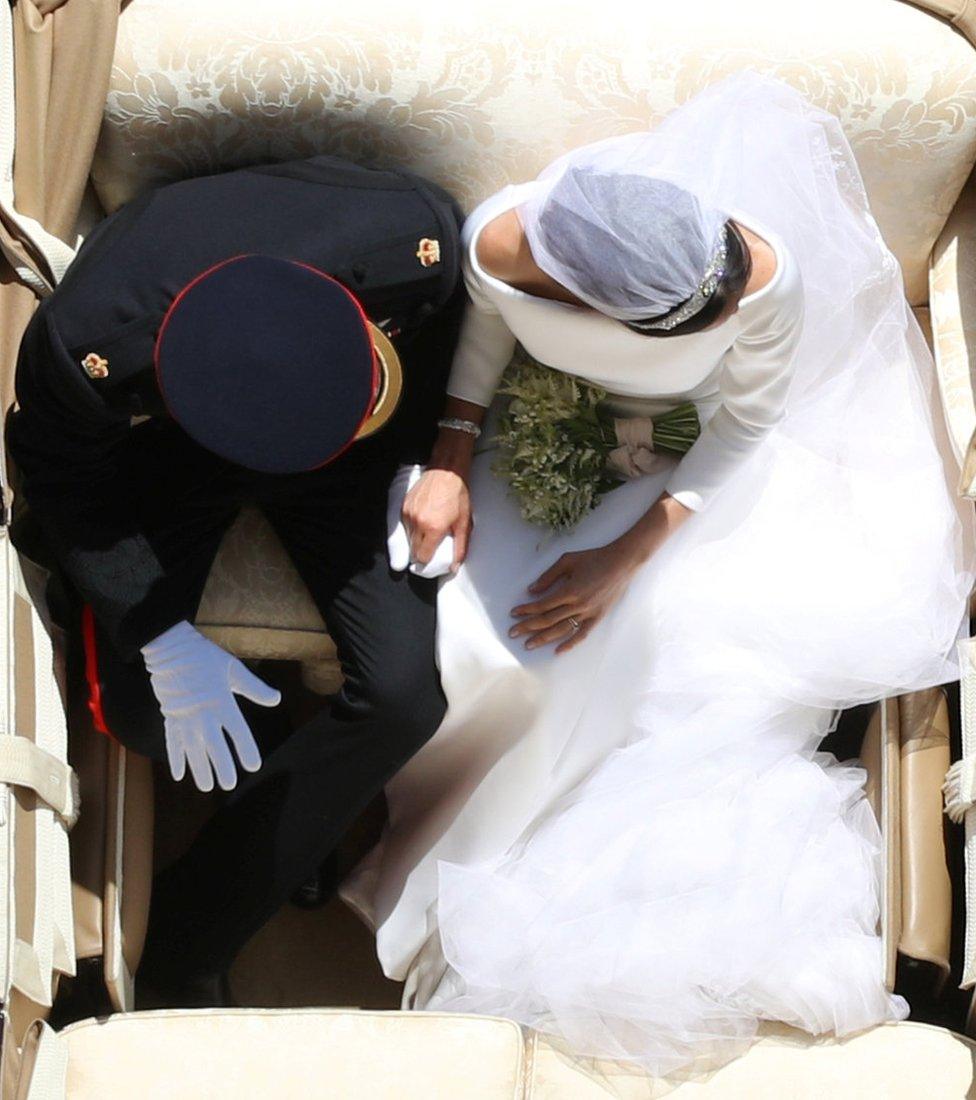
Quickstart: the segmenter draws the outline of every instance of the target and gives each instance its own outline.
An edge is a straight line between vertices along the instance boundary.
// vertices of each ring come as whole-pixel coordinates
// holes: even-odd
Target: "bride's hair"
[[[633,324],[623,321],[632,329],[648,336],[661,337],[688,335],[701,331],[714,323],[739,301],[748,282],[752,270],[751,255],[743,235],[733,221],[729,220],[726,224],[727,236],[727,252],[723,276],[701,310],[685,321],[669,329],[647,329],[638,322]],[[660,321],[680,309],[683,303],[679,303],[662,318],[654,318]]]

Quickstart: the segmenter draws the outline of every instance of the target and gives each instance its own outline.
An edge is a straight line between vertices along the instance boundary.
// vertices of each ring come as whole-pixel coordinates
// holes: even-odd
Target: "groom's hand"
[[[199,633],[192,625],[183,620],[143,647],[142,652],[164,720],[166,752],[173,780],[180,781],[188,768],[197,787],[204,792],[213,789],[215,776],[220,788],[231,791],[237,784],[237,768],[231,745],[243,770],[254,772],[261,767],[261,754],[234,695],[238,695],[270,708],[279,704],[282,695],[248,670],[243,663]]]
[[[472,524],[470,498],[466,481],[457,471],[434,467],[426,471],[409,491],[404,501],[402,515],[409,536],[411,560],[423,564],[430,561],[441,542],[448,536],[454,536],[453,572],[465,559]]]
[[[410,489],[403,504],[402,517],[409,539],[411,560],[423,566],[431,560],[442,541],[450,534],[454,544],[451,570],[455,573],[466,557],[472,525],[472,514],[468,483],[474,455],[475,436],[443,422],[424,474]],[[485,409],[460,399],[449,398],[445,407],[445,416],[480,423]]]
[[[425,579],[433,579],[451,571],[455,552],[454,540],[449,535],[441,541],[428,562],[420,562],[412,557],[407,523],[403,516],[405,498],[423,475],[424,469],[421,465],[403,465],[396,474],[389,489],[387,506],[388,556],[391,569],[397,573],[409,569],[411,573]]]

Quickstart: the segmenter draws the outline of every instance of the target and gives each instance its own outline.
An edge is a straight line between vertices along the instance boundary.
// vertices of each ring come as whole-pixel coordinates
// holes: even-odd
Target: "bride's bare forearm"
[[[643,564],[666,540],[675,531],[693,514],[693,510],[686,507],[668,493],[663,493],[645,514],[626,532],[617,541],[618,546],[635,565]]]
[[[442,427],[433,448],[428,468],[443,469],[457,473],[466,479],[472,462],[476,438],[472,434],[456,429]],[[482,406],[454,397],[448,397],[445,405],[444,419],[456,419],[470,421],[479,426],[483,423],[486,409]]]

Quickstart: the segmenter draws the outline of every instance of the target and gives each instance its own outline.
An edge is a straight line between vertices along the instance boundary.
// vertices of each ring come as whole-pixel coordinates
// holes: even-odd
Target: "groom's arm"
[[[60,564],[85,602],[89,604],[121,653],[134,656],[139,647],[174,624],[179,616],[164,605],[145,611],[147,594],[165,578],[165,571],[142,531],[129,495],[120,451],[129,434],[129,416],[109,410],[79,364],[65,351],[51,307],[53,297],[37,311],[22,340],[16,376],[18,407],[7,420],[7,443],[16,466],[19,492],[29,507],[29,515],[21,509],[14,530],[15,542],[29,554],[32,523],[41,536],[44,550]]]

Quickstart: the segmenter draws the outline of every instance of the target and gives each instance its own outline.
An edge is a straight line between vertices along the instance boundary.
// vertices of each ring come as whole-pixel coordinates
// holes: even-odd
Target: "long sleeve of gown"
[[[678,464],[666,486],[667,492],[686,507],[695,511],[705,508],[752,453],[763,437],[784,415],[794,355],[802,326],[802,310],[782,312],[772,323],[753,326],[757,331],[743,331],[726,354],[719,377],[721,405],[703,428],[700,436]]]
[[[486,407],[490,405],[499,384],[501,377],[515,350],[516,340],[503,317],[479,288],[475,279],[465,277],[470,300],[466,306],[446,392],[451,396]]]

